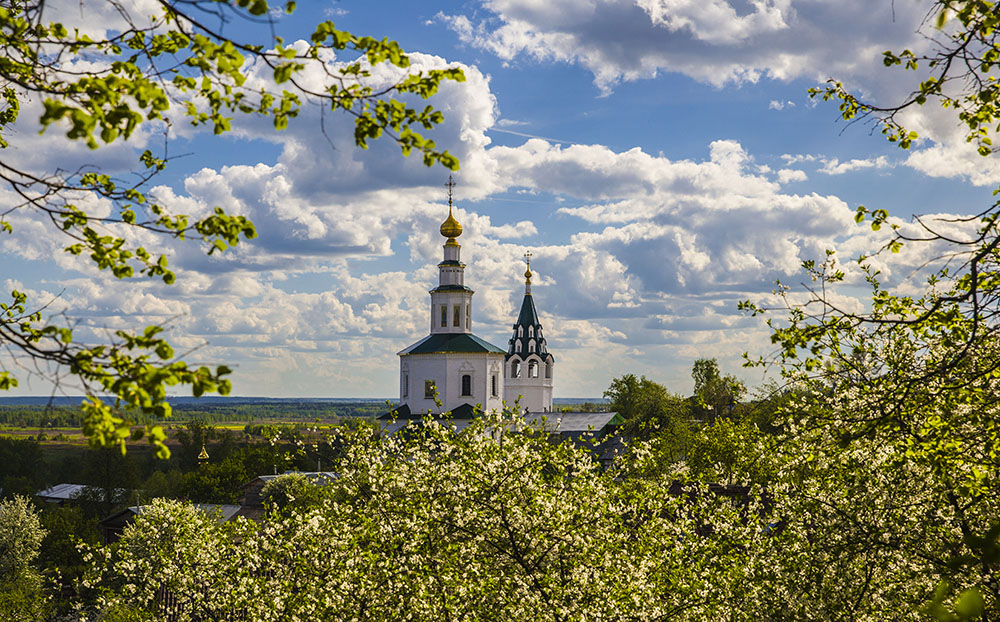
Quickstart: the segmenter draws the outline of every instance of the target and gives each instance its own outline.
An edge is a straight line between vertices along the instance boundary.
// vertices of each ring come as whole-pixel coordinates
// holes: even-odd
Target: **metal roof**
[[[526,413],[525,420],[529,423],[541,424],[544,418],[544,428],[551,433],[573,433],[586,432],[592,430],[596,432],[601,430],[610,424],[617,424],[619,421],[614,421],[617,416],[616,412],[601,412],[597,413],[585,412],[551,412],[547,413]]]
[[[212,515],[217,514],[219,522],[227,522],[233,519],[240,511],[242,506],[225,504],[201,504],[193,503],[191,506],[207,514]],[[101,520],[100,523],[105,524],[110,524],[115,521],[123,524],[129,521],[132,516],[136,516],[144,514],[148,506],[142,505],[130,506],[111,515]]]
[[[54,500],[68,500],[75,499],[89,486],[77,484],[62,483],[43,490],[36,493],[36,496]]]
[[[544,429],[551,434],[578,434],[590,431],[599,432],[605,429],[609,425],[617,425],[621,423],[621,418],[614,412],[591,413],[587,412],[550,412],[546,413],[525,413],[524,418],[526,423],[534,425],[542,425],[544,419]],[[404,428],[410,423],[411,419],[400,419],[384,425],[383,432],[390,435],[395,433]],[[452,425],[457,432],[463,430],[471,424],[472,419],[435,419],[438,423]],[[419,418],[411,421],[421,421]]]
[[[398,353],[399,355],[441,353],[483,353],[481,352],[504,354],[503,350],[470,333],[438,333],[429,335]]]

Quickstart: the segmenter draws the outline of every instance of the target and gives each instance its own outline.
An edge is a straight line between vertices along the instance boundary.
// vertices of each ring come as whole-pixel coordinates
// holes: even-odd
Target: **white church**
[[[452,197],[453,181],[449,176],[448,187],[449,215],[439,229],[444,238],[443,259],[439,264],[439,283],[430,293],[430,322],[427,336],[399,352],[400,366],[399,405],[380,417],[384,433],[394,434],[414,422],[429,416],[436,419],[447,417],[456,429],[463,429],[480,410],[488,412],[516,405],[527,423],[541,426],[552,435],[577,442],[585,441],[587,447],[603,465],[608,466],[623,446],[614,431],[623,421],[615,412],[566,412],[553,410],[554,357],[548,349],[531,291],[530,252],[525,255],[526,263],[524,296],[506,351],[472,334],[472,289],[465,284],[465,265],[460,261],[462,225],[454,218]]]
[[[509,407],[517,403],[521,412],[548,413],[552,411],[554,358],[547,348],[531,291],[530,253],[526,254],[525,291],[523,301],[506,351],[472,334],[472,299],[474,291],[465,284],[465,264],[461,262],[461,247],[457,241],[463,228],[453,215],[452,191],[454,183],[449,177],[449,215],[439,229],[445,240],[443,247],[443,261],[438,264],[440,282],[430,293],[430,334],[400,352],[400,402],[394,413],[402,419],[413,415],[451,413],[453,418],[469,418],[478,405],[485,411],[501,410],[505,402]]]

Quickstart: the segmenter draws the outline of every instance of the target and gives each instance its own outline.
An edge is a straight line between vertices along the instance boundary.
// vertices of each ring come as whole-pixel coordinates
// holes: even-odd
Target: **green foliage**
[[[41,477],[44,465],[42,452],[37,439],[26,439],[0,438],[0,486],[3,490],[3,497],[18,492],[32,494],[38,490],[39,485],[43,481]]]
[[[283,474],[266,483],[260,493],[265,505],[276,511],[303,510],[318,506],[324,498],[329,496],[324,486],[299,473],[293,473]]]
[[[16,496],[0,501],[0,622],[17,622],[44,619],[49,607],[47,600],[42,591],[42,579],[35,565],[40,546],[47,532],[42,527],[37,513],[27,497]]]
[[[689,425],[690,413],[686,402],[682,397],[672,394],[663,386],[644,377],[636,378],[632,373],[615,379],[603,395],[609,400],[608,409],[617,413],[624,419],[623,436],[632,439],[647,439],[660,435],[668,435],[674,443],[675,449],[682,452],[689,435]]]
[[[0,500],[0,581],[14,581],[34,574],[33,564],[39,553],[39,547],[46,532],[41,526],[38,516],[28,498],[21,496]]]
[[[994,152],[993,138],[1000,125],[1000,85],[996,82],[1000,50],[997,29],[1000,23],[994,2],[982,0],[936,0],[928,13],[937,17],[929,36],[936,42],[933,52],[927,55],[919,55],[908,49],[897,53],[890,50],[883,52],[883,64],[887,67],[903,67],[906,71],[926,72],[912,93],[901,102],[888,106],[865,101],[850,91],[842,82],[832,79],[825,86],[809,89],[810,96],[839,102],[841,118],[848,121],[872,117],[884,136],[904,149],[908,149],[919,136],[917,132],[907,129],[896,118],[900,112],[913,105],[923,105],[930,100],[936,100],[943,108],[954,110],[958,119],[967,128],[966,141],[977,145],[979,153],[985,156]]]
[[[764,433],[748,418],[737,420],[721,417],[702,427],[692,436],[686,461],[691,477],[699,481],[727,484],[755,484],[768,487],[775,480],[777,473],[776,437]]]
[[[307,98],[355,118],[355,144],[362,148],[385,134],[398,144],[404,156],[416,151],[428,166],[439,163],[455,171],[459,161],[421,133],[443,122],[442,114],[431,106],[412,106],[409,100],[434,96],[443,81],[464,81],[464,75],[458,67],[409,73],[410,60],[396,42],[339,31],[332,22],[320,23],[305,48],[286,47],[280,37],[264,42],[232,40],[202,23],[203,11],[222,14],[224,19],[251,19],[271,10],[266,0],[243,0],[230,4],[210,0],[161,4],[154,14],[134,14],[127,5],[108,0],[123,24],[104,39],[94,39],[73,25],[46,21],[44,2],[16,0],[0,7],[0,77],[5,82],[0,103],[0,149],[6,148],[23,99],[43,98],[42,127],[67,126],[66,139],[84,141],[90,148],[130,139],[143,124],[169,125],[172,119],[185,118],[194,126],[209,126],[216,135],[230,130],[235,115],[268,116],[277,131],[285,128]],[[150,199],[145,190],[169,162],[147,150],[139,156],[140,172],[127,182],[96,170],[38,176],[5,161],[4,181],[24,201],[0,216],[0,231],[13,231],[8,215],[14,211],[29,213],[57,227],[71,239],[66,252],[89,257],[93,264],[121,279],[138,277],[157,278],[170,285],[176,279],[167,256],[130,243],[127,230],[141,230],[179,241],[197,236],[210,254],[224,251],[257,234],[252,221],[217,208],[209,215],[196,221]],[[124,452],[133,414],[164,419],[171,414],[167,388],[187,385],[195,396],[230,393],[229,368],[193,366],[177,358],[157,325],[138,331],[116,330],[110,343],[83,344],[71,327],[42,317],[43,303],[29,302],[25,293],[13,291],[9,302],[0,304],[0,342],[21,356],[72,375],[84,386],[87,396],[82,404],[84,432],[95,446],[116,446]],[[383,63],[403,70],[398,82],[379,88],[371,86],[372,70]],[[247,87],[248,60],[271,70],[275,86]],[[149,424],[143,434],[163,458],[170,456],[161,425]],[[110,214],[100,217],[84,209],[85,200],[112,205]],[[17,386],[18,378],[9,369],[0,369],[0,391]],[[321,86],[303,78],[307,70],[326,76]],[[335,64],[328,61],[334,51],[351,62]],[[72,62],[86,59],[88,72],[78,72]],[[296,3],[287,2],[283,9],[292,12]]]
[[[30,622],[47,620],[50,612],[50,607],[40,589],[40,582],[36,576],[32,578],[22,578],[7,582],[0,586],[0,622]]]
[[[734,410],[741,400],[746,391],[744,383],[731,375],[721,376],[716,359],[702,359],[695,360],[692,369],[692,377],[694,381],[694,395],[697,400],[698,414],[710,419],[721,416],[731,416]]]
[[[233,612],[245,612],[246,619],[399,619],[401,615],[423,620],[458,619],[578,620],[583,619],[733,619],[731,599],[761,581],[756,564],[743,562],[747,550],[770,551],[773,543],[754,520],[740,520],[761,510],[756,500],[744,507],[694,486],[675,489],[671,480],[621,478],[598,469],[590,454],[567,443],[552,443],[541,431],[524,427],[523,418],[485,415],[460,433],[445,425],[415,422],[409,434],[379,440],[363,430],[342,432],[348,452],[336,466],[327,503],[276,515],[260,523],[242,521],[220,524],[186,505],[157,501],[125,533],[117,548],[102,555],[90,583],[100,596],[94,601],[100,611],[125,605],[153,609],[158,588],[164,584],[192,619],[225,619]],[[711,520],[716,527],[704,530],[704,520]]]
[[[97,519],[86,515],[82,508],[70,506],[44,508],[40,515],[41,524],[46,533],[41,543],[38,564],[47,574],[55,576],[63,586],[71,588],[89,567],[77,545],[84,544],[95,546],[100,542]]]

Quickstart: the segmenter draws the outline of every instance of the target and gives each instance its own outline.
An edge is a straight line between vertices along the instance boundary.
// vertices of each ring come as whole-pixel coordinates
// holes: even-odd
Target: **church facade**
[[[461,247],[456,240],[462,233],[462,225],[454,218],[451,190],[455,183],[449,178],[449,215],[439,230],[446,240],[443,246],[443,259],[438,265],[440,282],[430,292],[430,312],[429,335],[397,353],[400,360],[399,405],[396,410],[401,416],[451,412],[454,417],[469,417],[477,406],[486,411],[501,410],[505,403],[512,407],[516,402],[522,412],[551,412],[554,358],[548,351],[531,292],[530,253],[527,271],[524,299],[506,351],[472,333],[472,299],[474,291],[465,284],[465,264],[461,262]]]

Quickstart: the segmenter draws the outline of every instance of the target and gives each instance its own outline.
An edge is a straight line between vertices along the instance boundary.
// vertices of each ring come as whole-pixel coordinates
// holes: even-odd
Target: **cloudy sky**
[[[432,101],[447,119],[432,137],[462,159],[455,193],[467,283],[475,290],[473,332],[504,348],[523,293],[523,253],[532,250],[535,298],[556,363],[556,397],[599,396],[616,375],[639,373],[688,395],[691,364],[698,357],[717,357],[723,370],[758,384],[762,372],[740,368],[742,352],[768,353],[768,329],[737,311],[738,300],[767,300],[776,279],[799,288],[802,262],[834,249],[845,259],[877,247],[884,237],[852,222],[857,204],[886,209],[903,223],[914,214],[971,213],[990,205],[1000,169],[968,148],[954,119],[927,106],[905,118],[924,138],[908,152],[889,145],[868,125],[839,122],[835,105],[812,102],[805,91],[833,76],[870,97],[889,102],[912,89],[914,74],[882,67],[882,50],[921,49],[928,41],[918,32],[927,3],[860,0],[492,0],[457,2],[393,2],[305,0],[293,17],[279,17],[274,28],[289,41],[309,36],[311,24],[328,18],[351,32],[395,39],[410,53],[414,68],[461,66],[468,80],[445,85]],[[398,371],[396,352],[425,335],[442,242],[436,228],[447,215],[444,168],[427,168],[383,140],[365,152],[353,148],[350,120],[326,113],[309,103],[286,131],[275,134],[266,120],[237,119],[224,139],[174,123],[169,151],[178,157],[150,192],[178,213],[204,214],[216,205],[253,218],[261,237],[221,257],[206,257],[195,242],[169,250],[179,278],[173,287],[138,279],[123,284],[60,250],[70,242],[28,215],[11,216],[15,231],[0,241],[3,286],[27,291],[94,340],[112,329],[167,322],[170,337],[189,362],[232,365],[235,394],[253,396],[395,397]],[[138,152],[163,140],[154,127],[129,142],[93,151],[67,143],[57,128],[37,134],[38,101],[28,102],[5,157],[39,172],[93,165],[112,171],[127,171]],[[901,286],[924,257],[915,249],[881,265],[885,277]],[[100,29],[114,18],[66,0],[61,20]],[[48,382],[23,375],[17,394],[46,394]],[[250,66],[250,82],[266,78]],[[135,238],[158,249],[156,239]]]

